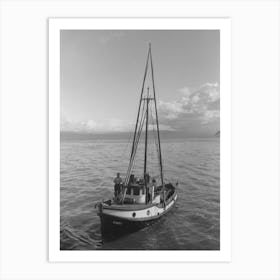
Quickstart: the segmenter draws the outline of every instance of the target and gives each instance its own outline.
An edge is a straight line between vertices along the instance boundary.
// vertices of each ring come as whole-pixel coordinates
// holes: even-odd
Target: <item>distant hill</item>
[[[125,132],[111,132],[95,133],[75,132],[62,131],[61,133],[60,131],[60,136],[62,141],[73,140],[99,140],[97,139],[111,140],[132,139],[134,134],[134,132],[133,131]],[[162,138],[168,138],[185,137],[185,133],[176,132],[170,131],[161,131],[160,134]],[[144,133],[142,133],[141,137],[144,137]],[[149,133],[153,133],[150,130]]]
[[[96,133],[75,132],[65,131],[61,131],[60,133],[60,137],[61,141],[72,141],[79,140],[83,141],[92,140],[117,140],[130,139],[132,142],[134,132],[118,132]],[[160,136],[162,140],[166,139],[189,138],[211,138],[215,136],[211,135],[213,136],[207,135],[198,135],[195,137],[189,137],[187,133],[182,131],[171,131],[163,130],[161,131],[160,132]],[[144,133],[142,133],[141,137],[144,137]],[[153,133],[150,130],[149,133]]]

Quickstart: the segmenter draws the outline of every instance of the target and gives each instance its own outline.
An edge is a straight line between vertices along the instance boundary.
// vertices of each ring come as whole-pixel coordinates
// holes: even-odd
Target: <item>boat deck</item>
[[[166,204],[168,204],[171,199],[172,201],[174,194],[175,196],[175,189],[171,184],[167,184],[166,187],[167,192],[166,193],[166,198],[165,205],[162,201],[159,203],[143,203],[139,204],[135,203],[122,203],[118,201],[112,200],[108,200],[103,202],[103,208],[106,209],[125,211],[132,211],[141,210],[153,207],[153,206],[157,206],[159,208],[164,208]],[[158,188],[162,188],[161,186]]]
[[[122,210],[126,211],[130,210],[132,211],[137,210],[141,210],[152,207],[152,206],[163,207],[163,203],[157,203],[139,204],[126,204],[114,203],[108,204],[105,202],[107,204],[103,204],[103,208],[105,209],[108,208],[116,210]]]

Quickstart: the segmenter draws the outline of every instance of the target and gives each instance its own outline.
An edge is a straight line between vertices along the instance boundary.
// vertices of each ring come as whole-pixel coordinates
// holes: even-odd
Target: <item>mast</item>
[[[144,92],[144,88],[147,72],[148,68],[148,64],[149,60],[150,52],[148,52],[146,63],[144,75],[142,86],[141,92],[139,105],[138,110],[137,119],[135,127],[133,142],[131,154],[131,158],[134,150],[135,143],[135,139],[137,131],[139,118],[141,106],[143,93]]]
[[[158,117],[157,108],[156,98],[155,89],[154,77],[153,66],[152,60],[151,47],[151,42],[149,45],[149,50],[151,66],[152,81],[153,85],[153,97],[155,106],[156,120],[157,128],[157,132],[159,148],[159,152],[160,170],[160,174],[162,186],[163,191],[164,191],[164,187],[163,172],[162,156],[161,151],[161,145],[159,129]],[[165,201],[165,196],[164,199]]]
[[[147,148],[148,132],[148,126],[149,110],[149,86],[147,89],[147,98],[145,98],[146,102],[146,123],[145,140],[145,148],[144,165],[144,173],[145,185],[147,186],[146,178],[147,164]]]
[[[135,147],[135,143],[138,127],[140,113],[142,101],[143,99],[143,95],[145,83],[148,67],[149,58],[150,54],[149,50],[148,53],[146,61],[144,76],[142,84],[141,94],[140,97],[138,110],[136,123],[135,126],[134,134],[133,139],[131,152],[129,165],[126,177],[125,183],[127,183],[130,174],[129,174],[131,170],[130,171],[132,164],[134,151]]]
[[[156,119],[157,132],[158,146],[159,162],[160,168],[160,175],[163,194],[164,192],[163,166],[162,161],[161,146],[159,128],[158,116],[156,99],[155,88],[154,75],[152,58],[151,49],[151,43],[149,43],[149,48],[146,63],[144,77],[142,85],[138,111],[133,140],[128,170],[126,175],[125,186],[128,182],[131,170],[133,165],[135,154],[144,122],[146,120],[145,144],[144,165],[144,181],[146,189],[146,195],[147,193],[147,187],[148,182],[147,173],[147,156],[148,134],[149,108],[149,101],[154,100],[155,111]],[[149,65],[150,63],[153,88],[153,96],[149,97],[149,86],[147,89],[147,96],[143,97],[144,90],[147,73]],[[140,122],[139,126],[139,120],[141,107],[143,113]],[[122,198],[124,199],[126,192],[126,188]],[[144,111],[146,105],[146,112]],[[164,201],[165,203],[165,197],[163,197]],[[147,202],[147,196],[146,198],[146,204]],[[145,118],[144,116],[145,113]],[[146,104],[145,103],[146,100]]]
[[[147,97],[142,99],[146,100],[146,123],[145,140],[145,146],[144,163],[144,180],[146,193],[146,197],[145,200],[147,204],[148,198],[148,184],[147,167],[147,160],[148,138],[148,129],[149,111],[149,100],[150,102],[151,98],[149,98],[149,86],[147,89]]]

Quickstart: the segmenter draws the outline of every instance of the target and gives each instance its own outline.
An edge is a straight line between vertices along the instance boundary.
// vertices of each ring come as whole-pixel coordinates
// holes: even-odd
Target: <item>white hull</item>
[[[104,215],[122,219],[130,221],[144,221],[156,218],[160,216],[166,212],[173,206],[177,199],[177,193],[170,202],[164,207],[161,203],[157,204],[145,205],[145,209],[135,209],[127,210],[125,206],[127,205],[124,205],[123,209],[117,209],[110,207],[103,206],[102,213]]]

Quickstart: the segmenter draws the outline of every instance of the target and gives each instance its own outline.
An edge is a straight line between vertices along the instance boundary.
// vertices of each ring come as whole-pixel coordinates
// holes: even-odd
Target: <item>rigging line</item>
[[[136,141],[137,139],[136,147],[138,146],[139,141],[142,130],[144,123],[145,118],[144,118],[140,120],[143,122],[141,123],[140,124],[139,130],[138,132],[137,137]],[[135,161],[134,163],[134,158],[136,154],[136,148],[134,153],[133,158],[133,159],[131,164],[129,173],[130,173],[132,168],[133,168]],[[123,195],[121,201],[122,202],[124,201],[126,194],[127,188],[125,187]],[[126,178],[125,185],[127,185],[128,178]]]
[[[127,172],[126,181],[127,179],[128,178],[130,174],[129,175],[130,171],[130,166],[132,163],[133,159],[133,155],[135,152],[137,148],[136,142],[138,133],[138,132],[137,130],[134,134],[134,143],[131,153],[129,164]],[[144,110],[145,104],[141,103],[143,104],[142,106],[142,110],[140,120],[140,126],[143,118],[144,112]],[[141,107],[138,109],[141,110]],[[139,130],[139,125],[138,128]]]
[[[143,102],[141,115],[140,122],[140,126],[138,126],[138,131],[136,131],[135,136],[134,147],[132,151],[132,155],[134,154],[137,149],[137,145],[135,145],[137,141],[138,134],[139,128],[140,127],[142,122],[143,122],[144,113],[144,109],[145,105]],[[132,157],[131,158],[132,160]],[[130,161],[131,163],[131,160]]]
[[[126,178],[125,181],[127,183],[129,177],[133,166],[134,166],[134,161],[137,150],[137,148],[140,138],[142,130],[144,123],[145,118],[144,109],[142,111],[142,115],[140,121],[139,130],[138,128],[137,134],[135,138],[135,145],[131,159],[129,165]],[[145,104],[143,104],[143,109],[145,106]]]
[[[146,114],[145,137],[145,144],[144,161],[144,179],[146,187],[147,188],[146,172],[147,168],[147,159],[148,145],[147,147],[148,141],[148,134],[149,116],[149,86],[147,89],[146,110]]]
[[[157,146],[155,133],[154,122],[153,111],[151,106],[150,108],[150,114],[149,112],[150,116],[152,129],[152,132],[153,136],[152,137],[154,141],[155,147],[155,154],[157,155],[154,155],[154,150],[152,150],[151,155],[151,156],[153,160],[152,162],[154,162],[156,157],[156,160],[158,160],[158,151]]]
[[[137,133],[136,144],[133,156],[132,164],[133,164],[135,156],[136,156],[137,148],[140,140],[141,134],[144,124],[145,120],[145,115],[143,111],[143,116],[142,116],[138,132]],[[144,108],[144,105],[143,106]]]
[[[134,163],[134,159],[136,155],[137,149],[140,139],[142,130],[144,125],[145,119],[145,115],[143,112],[143,116],[142,116],[138,132],[137,133],[136,144],[135,148],[136,147],[134,151],[132,164]],[[144,108],[144,105],[143,106]]]
[[[162,162],[161,147],[160,140],[159,125],[158,121],[157,106],[156,100],[155,87],[154,78],[153,65],[152,60],[151,47],[151,43],[149,46],[150,60],[151,66],[152,82],[153,86],[154,100],[156,116],[157,129],[159,148],[160,162],[161,178],[163,189],[164,189],[163,172],[163,166]]]
[[[159,157],[159,150],[158,143],[155,133],[156,135],[155,130],[155,125],[153,116],[152,115],[153,128],[154,136],[155,144],[157,149],[158,155]]]
[[[159,150],[158,144],[155,131],[155,124],[153,115],[151,112],[151,116],[153,127],[153,134],[155,142],[155,144],[157,152],[158,162],[160,166]],[[159,171],[161,171],[160,169]]]
[[[137,146],[139,143],[141,134],[144,124],[145,120],[144,118],[139,131],[139,135],[137,139]],[[135,160],[134,159],[136,155],[136,151],[133,157],[133,160],[131,168],[132,171],[133,169],[135,164]]]
[[[140,127],[142,122],[143,122],[143,120],[145,112],[144,113],[145,107],[145,102],[142,103],[142,108],[140,120],[140,125],[138,125],[138,128],[136,132],[135,142],[136,144],[137,138],[137,137],[139,130]],[[134,148],[133,153],[137,148],[137,146],[138,145],[134,146]]]
[[[144,90],[145,82],[148,68],[150,55],[150,51],[148,51],[148,53],[146,63],[144,75],[142,86],[140,98],[138,111],[136,124],[135,127],[133,143],[132,145],[131,156],[131,158],[133,153],[135,142],[136,133],[138,126],[138,122],[140,109],[142,101],[142,98]]]
[[[155,141],[155,144],[157,150],[157,145],[155,133],[154,123],[154,119],[153,115],[152,108],[150,108],[150,114],[152,122],[153,133],[153,137]]]

